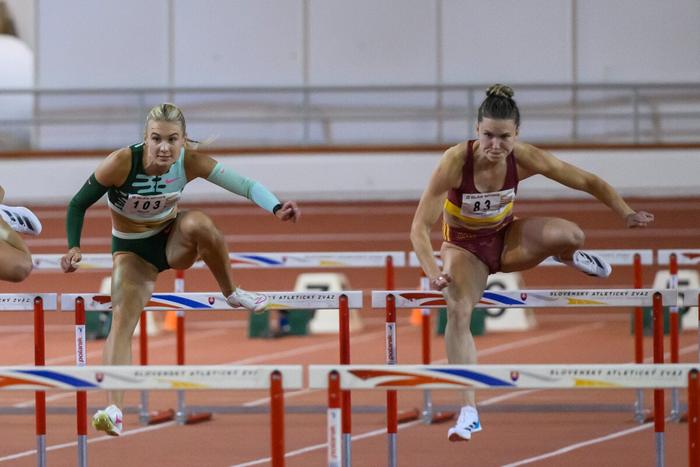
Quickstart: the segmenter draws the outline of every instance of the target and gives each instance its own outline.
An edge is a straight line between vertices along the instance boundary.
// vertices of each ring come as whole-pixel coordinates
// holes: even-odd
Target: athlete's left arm
[[[547,151],[525,144],[519,144],[517,149],[518,165],[526,169],[526,174],[540,174],[571,188],[588,193],[606,205],[621,217],[629,228],[644,227],[655,220],[653,214],[643,211],[636,211],[631,208],[614,188],[600,177],[559,159]]]
[[[187,151],[185,161],[185,170],[188,181],[198,178],[202,178],[231,192],[245,197],[283,221],[298,222],[301,214],[297,204],[293,201],[280,202],[275,195],[259,182],[239,174],[235,171],[207,155],[193,151]]]

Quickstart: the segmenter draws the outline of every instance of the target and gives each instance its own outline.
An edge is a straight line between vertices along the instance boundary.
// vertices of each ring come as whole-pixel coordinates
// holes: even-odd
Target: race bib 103
[[[180,192],[178,192],[156,195],[150,195],[146,196],[137,194],[129,194],[123,208],[124,214],[137,215],[147,217],[158,215],[174,206],[180,198]]]

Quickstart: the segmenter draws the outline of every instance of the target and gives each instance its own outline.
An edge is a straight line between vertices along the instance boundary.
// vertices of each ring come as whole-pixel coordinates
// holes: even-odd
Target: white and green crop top
[[[108,205],[114,211],[136,222],[142,221],[155,222],[168,217],[176,207],[187,181],[184,167],[185,151],[182,147],[178,160],[170,167],[168,172],[162,175],[149,175],[145,174],[142,160],[144,147],[143,142],[130,146],[132,157],[132,165],[131,170],[124,184],[118,187],[113,187],[108,190]]]

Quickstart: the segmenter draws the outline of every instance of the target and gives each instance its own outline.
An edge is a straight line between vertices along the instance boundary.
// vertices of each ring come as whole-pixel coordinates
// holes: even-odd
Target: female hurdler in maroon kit
[[[486,92],[487,96],[479,108],[476,129],[478,140],[461,143],[448,149],[441,158],[421,198],[412,223],[411,242],[433,290],[441,290],[446,298],[448,318],[445,333],[447,357],[450,364],[476,364],[476,350],[470,327],[472,309],[479,301],[485,289],[488,275],[500,271],[506,272],[521,271],[535,266],[550,256],[589,275],[607,278],[611,271],[610,265],[596,255],[582,251],[585,235],[578,225],[564,219],[539,217],[514,218],[513,207],[519,182],[535,175],[543,175],[568,187],[589,193],[618,214],[628,228],[643,227],[653,221],[653,215],[643,211],[634,211],[610,185],[597,176],[558,159],[548,152],[517,140],[520,121],[519,109],[513,98],[513,89],[503,85],[492,85]],[[481,430],[473,391],[465,391],[463,405],[457,424],[448,431],[450,441],[468,441],[473,433]],[[442,214],[443,219],[442,270],[435,259],[430,239],[431,228]]]

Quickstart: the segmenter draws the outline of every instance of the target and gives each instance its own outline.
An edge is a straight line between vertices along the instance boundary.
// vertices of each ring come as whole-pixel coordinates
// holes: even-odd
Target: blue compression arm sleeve
[[[260,183],[256,181],[243,176],[218,162],[207,178],[207,180],[231,192],[245,197],[269,212],[274,213],[276,207],[281,204],[277,197]]]

